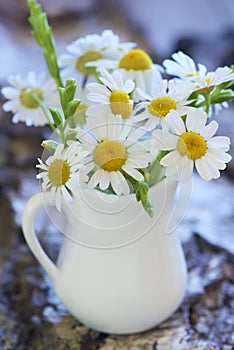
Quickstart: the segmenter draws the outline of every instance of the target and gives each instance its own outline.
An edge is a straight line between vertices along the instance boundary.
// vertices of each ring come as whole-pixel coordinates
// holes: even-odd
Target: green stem
[[[55,47],[55,41],[53,35],[52,30],[48,23],[47,15],[43,12],[40,4],[35,0],[27,0],[27,5],[30,13],[29,20],[33,30],[32,33],[39,46],[42,48],[45,60],[50,74],[54,79],[58,87],[62,87],[63,85],[60,75],[60,68],[59,70],[57,55]]]
[[[211,100],[210,95],[210,93],[208,93],[203,95],[205,99],[205,103],[206,107],[205,110],[208,116],[209,113]]]
[[[35,100],[39,105],[42,110],[45,117],[49,125],[53,131],[54,132],[56,132],[56,129],[54,125],[52,124],[50,119],[46,111],[45,107],[42,102],[38,97],[36,94],[32,94],[32,95]]]

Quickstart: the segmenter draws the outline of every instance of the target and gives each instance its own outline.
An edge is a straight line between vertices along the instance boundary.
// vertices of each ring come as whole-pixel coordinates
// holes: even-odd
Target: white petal
[[[182,182],[186,182],[191,178],[193,170],[194,164],[193,160],[189,159],[189,158],[185,156],[181,158],[183,159],[182,160],[180,166],[179,173],[179,177]]]
[[[135,84],[132,80],[128,80],[125,82],[124,89],[128,94],[132,92],[134,90]]]
[[[6,102],[2,105],[3,110],[7,112],[12,111],[13,113],[17,111],[19,107],[19,102],[15,100],[11,100]]]
[[[176,166],[173,165],[171,165],[167,167],[165,171],[165,176],[169,178],[173,177],[174,178],[177,180],[178,180],[178,169],[174,167]]]
[[[92,176],[89,181],[88,186],[90,188],[94,188],[100,181],[101,180],[101,176],[102,172],[101,173],[100,169],[96,171]]]
[[[171,152],[166,155],[161,159],[160,164],[164,166],[169,166],[173,164],[176,166],[177,165],[181,162],[181,157],[178,152],[179,151],[175,150]]]
[[[201,134],[204,138],[206,140],[210,139],[216,132],[218,128],[218,123],[216,121],[212,121],[201,130]]]
[[[172,111],[171,113],[170,111],[170,116],[168,116],[167,120],[170,128],[174,134],[175,133],[176,135],[180,135],[186,131],[184,123],[181,117],[176,111]]]
[[[114,192],[118,195],[125,194],[129,194],[130,190],[126,180],[122,174],[118,171],[117,172],[113,171],[114,172],[110,172],[110,176],[111,184],[112,187]]]
[[[204,111],[200,110],[195,110],[191,112],[190,111],[187,117],[186,122],[187,129],[188,131],[192,131],[198,133],[200,133],[201,129],[204,127],[207,120],[207,115]]]
[[[216,159],[222,162],[226,162],[225,163],[229,162],[232,158],[228,153],[226,153],[223,151],[219,149],[208,149],[206,154],[209,156],[211,155],[211,157]]]
[[[151,117],[147,111],[145,114],[146,118],[149,118],[147,122],[145,123],[144,128],[149,131],[152,131],[153,130],[160,124],[161,118],[160,118],[156,116]]]
[[[127,166],[125,167],[138,168],[143,168],[147,167],[149,162],[147,160],[141,159],[130,159],[128,158],[125,164]]]
[[[203,157],[196,160],[195,161],[195,165],[197,170],[199,174],[205,181],[209,181],[213,178],[212,173],[212,169],[208,164],[205,159],[205,157]]]
[[[90,120],[92,124],[92,119],[96,119],[103,114],[107,114],[111,112],[110,107],[110,105],[106,103],[101,103],[103,104],[99,104],[91,106],[86,110],[86,114],[89,120],[90,123]]]
[[[207,141],[208,148],[209,147],[222,149],[224,151],[228,151],[230,147],[230,139],[228,137],[224,136],[216,136],[212,138],[208,140]]]
[[[218,169],[223,170],[227,167],[226,166],[225,162],[222,161],[214,157],[212,153],[207,152],[206,155],[206,159],[207,163],[211,165],[213,167]]]
[[[138,181],[142,181],[144,180],[144,176],[137,170],[136,169],[129,166],[126,165],[128,164],[126,164],[122,166],[122,168],[125,172]]]
[[[152,134],[153,136],[152,145],[154,145],[154,147],[160,150],[171,150],[176,148],[176,143],[177,145],[178,138],[176,135],[172,135],[171,133],[161,130],[154,130]]]
[[[5,98],[6,97],[8,99],[18,99],[19,97],[19,92],[16,88],[8,86],[7,87],[3,87],[1,91]]]
[[[106,171],[103,171],[102,173],[102,177],[100,181],[99,185],[102,190],[106,190],[109,186],[110,182],[110,172]]]

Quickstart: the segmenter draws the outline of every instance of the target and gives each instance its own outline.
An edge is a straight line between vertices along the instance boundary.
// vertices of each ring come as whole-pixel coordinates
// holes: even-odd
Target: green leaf
[[[57,147],[58,143],[56,141],[52,140],[44,140],[41,145],[42,147],[51,153],[54,153]]]
[[[169,152],[166,151],[159,151],[159,153],[157,157],[151,164],[149,168],[148,173],[150,174],[148,184],[149,182],[149,187],[151,187],[163,179],[164,175],[164,169],[162,165],[160,163],[161,159]]]
[[[57,127],[61,126],[63,122],[63,119],[60,112],[55,108],[49,108],[51,114],[54,122]]]
[[[148,195],[149,187],[148,183],[145,181],[141,181],[143,182],[136,182],[135,185],[135,193],[137,201],[140,201],[142,204],[147,213],[152,217],[154,213],[153,206],[151,200]]]
[[[74,100],[70,102],[69,102],[66,109],[66,113],[68,116],[68,117],[72,116],[75,112],[80,103],[80,100]]]
[[[76,111],[76,110],[80,103],[80,100],[76,99],[74,99],[76,88],[76,81],[73,79],[67,79],[65,87],[59,87],[60,101],[63,111],[65,118],[66,119],[67,119],[72,116],[73,116]]]
[[[211,102],[212,104],[226,102],[224,101],[229,101],[234,99],[234,94],[233,90],[229,89],[225,89],[225,90],[218,91],[218,93],[217,94],[215,90],[213,95],[212,93],[211,96]]]
[[[29,21],[32,27],[32,33],[38,44],[43,50],[44,57],[50,74],[55,81],[58,86],[63,86],[60,76],[60,71],[58,65],[58,61],[55,46],[55,42],[53,37],[52,30],[48,23],[47,15],[43,12],[40,4],[35,0],[28,0],[27,3],[30,14]]]
[[[77,131],[73,129],[69,129],[66,135],[66,142],[70,140],[74,141],[77,140]]]
[[[76,89],[77,83],[76,85],[76,80],[71,78],[66,80],[66,84],[65,88],[68,101],[69,101],[73,100],[75,95]]]

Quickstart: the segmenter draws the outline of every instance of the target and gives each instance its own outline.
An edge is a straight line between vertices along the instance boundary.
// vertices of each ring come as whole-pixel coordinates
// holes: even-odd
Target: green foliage
[[[42,12],[41,5],[35,0],[28,0],[27,3],[30,14],[29,21],[33,29],[32,33],[38,44],[43,50],[43,52],[49,72],[56,82],[57,86],[63,86],[60,76],[60,71],[58,65],[57,55],[56,53],[54,40],[51,28],[48,23],[48,21],[46,13]]]
[[[60,100],[63,111],[65,118],[66,119],[67,119],[72,116],[73,116],[76,111],[76,110],[80,103],[80,100],[76,99],[74,99],[76,88],[76,82],[74,79],[70,78],[71,79],[67,79],[65,87],[59,87]]]
[[[165,151],[160,151],[158,155],[155,160],[151,163],[148,170],[149,176],[149,181],[148,179],[149,187],[151,187],[160,181],[161,181],[164,176],[164,172],[163,168],[160,163],[160,160],[169,152]]]
[[[63,119],[60,112],[55,108],[49,108],[51,114],[55,125],[57,126],[55,127],[60,127],[62,125],[63,121]]]
[[[154,212],[151,200],[148,195],[149,187],[148,183],[145,181],[141,181],[143,182],[136,182],[135,185],[135,192],[136,198],[139,203],[139,200],[142,204],[144,208],[149,215],[149,216],[153,217]]]
[[[72,129],[69,129],[67,133],[66,134],[66,142],[69,141],[76,141],[77,139],[77,134],[76,130]]]
[[[227,101],[233,100],[234,98],[234,91],[231,89],[222,89],[224,90],[215,89],[211,95],[211,102],[212,104],[221,103]]]
[[[44,140],[41,145],[42,147],[51,153],[54,153],[57,147],[58,143],[56,141],[52,140]]]

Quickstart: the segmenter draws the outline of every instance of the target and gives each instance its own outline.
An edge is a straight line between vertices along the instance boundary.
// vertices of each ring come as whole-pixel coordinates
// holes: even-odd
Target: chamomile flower
[[[121,115],[123,119],[128,119],[132,115],[133,109],[133,101],[130,97],[130,95],[133,91],[135,87],[135,83],[131,79],[125,80],[120,72],[116,71],[110,74],[104,69],[100,69],[100,73],[99,80],[104,84],[92,83],[88,84],[87,87],[88,91],[87,98],[92,101],[97,103],[88,109],[87,114],[89,117],[94,118],[103,113],[111,113],[115,115]]]
[[[47,159],[44,164],[41,159],[38,159],[39,163],[36,167],[42,170],[37,176],[37,179],[42,179],[42,190],[45,191],[50,190],[52,198],[54,198],[56,207],[61,212],[62,202],[64,200],[68,203],[70,203],[73,195],[79,195],[78,191],[83,185],[86,180],[87,182],[87,176],[84,170],[83,160],[87,156],[88,152],[82,149],[81,145],[77,142],[72,142],[65,150],[63,144],[59,144],[56,149],[54,154]]]
[[[150,56],[143,50],[139,48],[132,48],[127,52],[118,60],[106,60],[100,59],[95,62],[91,62],[87,65],[91,66],[102,67],[109,69],[119,70],[126,75],[126,79],[130,79],[136,82],[136,88],[140,88],[148,93],[151,91],[152,87],[155,82],[161,78],[161,72],[164,70],[158,64],[154,64]],[[137,102],[139,101],[139,97],[136,91],[134,94],[134,101]]]
[[[191,87],[190,83],[176,84],[174,80],[162,80],[157,84],[155,85],[154,90],[152,95],[147,94],[142,90],[138,88],[138,93],[142,100],[146,100],[139,103],[136,108],[136,113],[143,109],[143,112],[138,114],[135,119],[137,121],[147,120],[144,128],[151,130],[155,129],[159,123],[163,128],[168,126],[167,119],[172,111],[177,111],[181,115],[187,114],[188,111],[193,109],[195,109],[187,105],[192,102],[187,100],[187,99],[191,93]]]
[[[189,82],[193,83],[194,90],[205,90],[210,91],[216,86],[224,82],[234,80],[234,72],[230,68],[226,66],[217,68],[214,72],[208,72],[205,66],[201,64],[196,64],[192,58],[180,51],[172,55],[173,60],[166,59],[163,63],[167,73],[171,75],[176,76],[184,80],[191,81]]]
[[[101,190],[105,190],[111,187],[114,193],[118,195],[130,193],[130,188],[126,179],[126,177],[130,177],[138,181],[142,181],[145,178],[139,170],[147,167],[152,158],[152,156],[142,142],[139,142],[139,138],[145,134],[145,130],[141,129],[133,129],[131,123],[123,123],[121,115],[108,114],[110,115],[103,115],[101,119],[96,123],[92,122],[89,126],[90,132],[85,134],[78,131],[78,138],[84,148],[88,150],[91,155],[89,162],[87,162],[86,167],[92,173],[88,183],[88,188],[94,188],[98,185]]]
[[[230,142],[229,138],[224,136],[217,136],[213,137],[217,130],[218,126],[217,122],[213,121],[206,125],[207,118],[207,114],[200,110],[195,110],[187,115],[186,122],[185,124],[182,119],[178,117],[177,112],[174,112],[170,119],[170,126],[171,132],[162,130],[157,130],[153,131],[153,136],[155,137],[154,144],[157,149],[169,151],[170,152],[161,159],[161,165],[166,166],[165,175],[168,177],[175,177],[184,182],[186,182],[191,176],[195,165],[197,171],[202,178],[207,181],[218,178],[220,175],[220,170],[226,169],[226,163],[231,160],[231,156],[225,152],[229,150]]]
[[[50,116],[49,107],[58,106],[58,96],[55,83],[52,79],[48,80],[45,73],[43,73],[36,75],[33,71],[24,76],[20,75],[10,76],[8,82],[12,85],[2,88],[2,94],[9,100],[3,104],[3,108],[5,111],[14,113],[12,121],[17,124],[20,121],[24,122],[28,126],[34,125],[35,126],[42,126],[48,123],[40,104],[41,103],[47,114],[51,123],[52,121]]]
[[[188,79],[192,81],[196,80],[198,78],[202,78],[206,75],[207,71],[207,67],[201,64],[196,64],[194,60],[189,56],[185,54],[181,51],[178,52],[173,54],[172,57],[173,60],[169,59],[164,60],[163,62],[163,66],[165,67],[167,74],[183,79]]]
[[[196,80],[194,85],[194,89],[199,92],[209,92],[213,90],[215,86],[225,82],[234,80],[234,72],[229,67],[225,66],[226,67],[221,67],[217,68],[214,72],[209,72],[202,78]]]
[[[61,56],[59,61],[62,69],[61,73],[63,78],[67,78],[71,76],[79,82],[83,84],[84,78],[92,76],[95,72],[95,68],[86,66],[87,63],[102,59],[118,59],[127,50],[135,45],[134,43],[119,43],[119,36],[115,34],[110,30],[104,30],[101,35],[96,34],[88,35],[77,40],[73,42],[67,46],[67,51],[68,53]]]

